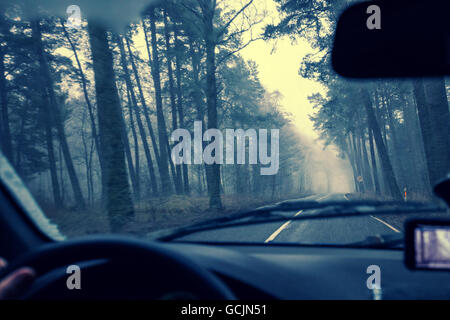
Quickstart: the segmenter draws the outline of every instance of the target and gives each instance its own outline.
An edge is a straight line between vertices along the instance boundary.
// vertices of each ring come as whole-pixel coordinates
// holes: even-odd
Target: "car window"
[[[117,1],[81,1],[76,5],[60,1],[3,1],[0,5],[0,136],[2,181],[13,188],[32,216],[49,233],[61,238],[103,233],[130,234],[143,237],[291,199],[304,199],[318,201],[395,201],[399,203],[389,215],[377,216],[376,211],[364,217],[348,217],[310,222],[286,221],[192,235],[194,240],[342,244],[358,242],[374,236],[401,234],[406,213],[396,214],[403,202],[435,202],[431,187],[450,171],[448,81],[444,78],[423,79],[349,80],[338,76],[331,68],[330,60],[334,31],[339,14],[353,1],[213,0],[130,1],[126,6]],[[319,214],[328,208],[314,210],[294,210],[284,213],[289,219],[306,213]],[[6,159],[33,197],[10,178]]]

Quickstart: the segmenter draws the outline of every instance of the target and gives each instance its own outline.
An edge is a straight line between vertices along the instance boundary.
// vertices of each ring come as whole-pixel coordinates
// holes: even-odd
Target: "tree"
[[[111,51],[109,47],[106,30],[94,21],[89,21],[88,27],[90,39],[95,77],[95,84],[97,103],[97,111],[101,152],[105,161],[103,174],[106,185],[103,186],[106,191],[106,207],[110,220],[111,226],[113,231],[118,230],[128,218],[134,215],[133,203],[132,202],[125,162],[124,146],[122,136],[122,131],[116,129],[122,127],[123,123],[119,99],[115,83],[115,76],[113,68],[113,59]]]
[[[31,24],[33,43],[34,41],[34,48],[39,62],[40,70],[43,82],[42,91],[43,96],[48,99],[49,117],[52,118],[62,150],[67,169],[71,182],[75,200],[78,207],[85,208],[85,203],[77,175],[74,166],[72,158],[60,113],[61,109],[58,103],[51,74],[50,67],[48,63],[42,40],[42,36],[40,22],[39,20],[32,20]]]
[[[217,67],[216,54],[216,48],[220,45],[225,45],[234,41],[239,44],[220,61],[225,61],[227,57],[237,52],[256,39],[251,38],[247,43],[243,44],[239,41],[236,41],[247,30],[262,20],[258,20],[244,19],[243,26],[239,29],[230,33],[231,26],[234,21],[241,16],[246,16],[247,10],[251,7],[253,0],[248,1],[239,8],[226,14],[229,18],[225,21],[217,21],[217,12],[220,10],[218,4],[215,0],[198,0],[181,2],[181,6],[188,10],[192,15],[191,22],[195,27],[191,26],[191,30],[196,29],[196,33],[202,39],[206,54],[206,93],[207,115],[207,129],[218,128],[218,116],[217,111],[218,107],[217,96],[216,67]],[[215,163],[206,166],[208,189],[210,200],[210,207],[216,209],[223,209],[220,193],[221,173],[219,164]],[[254,16],[248,13],[248,17]]]
[[[404,82],[391,80],[375,81],[367,85],[338,78],[330,67],[333,36],[339,14],[349,1],[315,1],[276,0],[281,18],[278,23],[266,26],[264,35],[267,40],[286,36],[293,40],[300,38],[306,39],[315,51],[304,58],[299,72],[301,76],[318,81],[328,88],[328,92],[324,100],[316,104],[319,111],[318,115],[312,117],[317,129],[321,131],[321,136],[328,144],[335,144],[347,155],[355,175],[363,175],[366,186],[355,183],[356,189],[370,189],[372,177],[375,191],[380,194],[384,191],[399,199],[399,185],[426,196],[431,193],[430,186],[424,188],[424,179],[428,176],[435,181],[449,170],[448,133],[448,104],[442,79],[435,81],[428,88],[430,98],[434,100],[433,114],[429,107],[423,83],[420,79],[414,82],[414,90]],[[409,107],[414,96],[417,103],[418,116]],[[426,155],[428,169],[424,168],[422,152]],[[367,151],[367,137],[369,141],[371,162]],[[383,174],[378,182],[378,166]],[[360,113],[358,107],[364,107],[366,112]],[[407,172],[419,172],[424,174],[412,175]],[[355,119],[353,114],[360,114],[360,119]],[[412,137],[423,138],[423,143]],[[416,123],[420,121],[420,133]],[[411,161],[412,156],[418,161]]]
[[[362,100],[367,113],[369,125],[370,130],[372,130],[377,147],[379,152],[384,175],[387,183],[389,187],[392,197],[396,199],[401,199],[401,195],[388,154],[384,143],[381,136],[381,132],[373,110],[372,104],[370,98],[368,91],[364,89],[361,89]]]
[[[152,75],[155,89],[155,96],[157,119],[158,127],[159,149],[160,161],[159,166],[162,188],[162,190],[166,195],[171,193],[172,189],[170,183],[168,164],[169,163],[167,146],[168,140],[166,125],[163,111],[163,107],[161,89],[160,69],[159,54],[157,44],[157,39],[155,19],[155,8],[149,10],[149,17],[151,41],[152,54],[149,58],[151,62]],[[147,33],[147,32],[144,26],[144,32]]]
[[[172,118],[172,130],[175,131],[178,127],[177,114],[178,116],[177,109],[180,106],[177,106],[175,88],[172,60],[170,37],[167,12],[165,10],[163,14],[164,24],[164,34],[166,50],[166,56],[168,75],[169,89],[170,99]],[[181,168],[178,164],[176,167],[175,188],[178,194],[181,194],[183,189]],[[177,97],[180,99],[180,96]]]
[[[100,165],[101,169],[103,166],[103,160],[102,155],[100,151],[100,144],[97,132],[97,128],[95,120],[94,109],[90,100],[88,92],[88,85],[85,74],[82,67],[79,57],[77,48],[65,26],[64,21],[60,19],[63,32],[66,38],[69,43],[74,55],[76,62],[84,96],[89,116],[93,138],[97,152]],[[106,182],[102,180],[102,187]]]
[[[450,120],[448,102],[444,83],[443,79],[426,80],[418,79],[413,81],[415,97],[424,144],[428,170],[431,187],[441,179],[450,171],[450,139],[449,126]]]
[[[122,40],[120,37],[117,37],[116,41],[120,50],[120,56],[122,68],[124,72],[125,81],[127,89],[127,95],[131,99],[127,102],[131,104],[135,112],[136,120],[140,134],[141,140],[147,161],[147,165],[149,172],[152,191],[154,195],[158,194],[158,187],[154,170],[153,161],[150,150],[147,140],[147,135],[143,124],[141,118],[141,114],[138,107],[137,101],[129,72],[128,67],[126,56]],[[152,129],[150,120],[147,113],[146,108],[145,99],[143,98],[143,94],[139,79],[137,75],[137,71],[134,66],[132,70],[135,70],[136,80],[141,95],[141,99],[142,109],[148,122],[150,134],[154,143],[154,147],[155,153],[157,156],[157,148],[153,139]],[[131,54],[131,51],[129,51],[130,55],[131,63],[133,66],[134,64]]]

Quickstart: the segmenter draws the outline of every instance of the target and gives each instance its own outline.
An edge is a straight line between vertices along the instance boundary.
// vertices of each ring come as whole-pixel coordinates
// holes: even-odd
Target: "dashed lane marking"
[[[292,220],[290,220],[285,223],[273,233],[263,242],[267,243],[273,241],[284,229],[288,227]],[[302,210],[301,210],[295,214],[294,217],[295,217],[302,213],[304,211]]]
[[[402,232],[400,231],[385,221],[372,215],[370,215],[370,217],[385,225],[387,227],[394,231],[394,232],[398,233]],[[349,200],[347,196],[344,193],[344,198],[347,200]]]
[[[374,219],[383,224],[395,232],[400,233],[400,231],[394,227],[383,220],[379,218],[375,217],[371,215],[369,216]]]

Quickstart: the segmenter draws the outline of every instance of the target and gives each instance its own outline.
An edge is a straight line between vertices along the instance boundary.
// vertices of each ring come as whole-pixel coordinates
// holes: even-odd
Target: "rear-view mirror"
[[[332,56],[332,65],[336,72],[344,77],[359,78],[402,77],[442,76],[450,74],[450,19],[448,19],[450,4],[449,0],[379,0],[359,3],[348,8],[341,14],[337,25]]]
[[[406,264],[409,269],[442,270],[446,270],[450,271],[450,221],[438,220],[412,220],[405,223],[405,238],[406,242],[405,251],[405,260]]]

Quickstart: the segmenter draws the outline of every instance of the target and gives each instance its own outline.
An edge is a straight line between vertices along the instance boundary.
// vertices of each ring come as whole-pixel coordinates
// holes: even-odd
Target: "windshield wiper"
[[[345,246],[353,247],[376,248],[393,248],[402,246],[404,242],[404,238],[402,234],[397,233],[390,235],[382,235],[368,236],[365,240],[348,244]]]
[[[278,203],[278,204],[261,207],[254,210],[233,214],[229,216],[209,220],[189,226],[168,230],[159,231],[148,234],[148,237],[161,241],[171,241],[194,233],[211,230],[229,228],[241,226],[277,222],[304,220],[310,220],[345,217],[389,214],[396,214],[433,213],[446,212],[447,209],[444,207],[418,202],[384,201],[330,201],[322,202],[306,200],[291,200]],[[287,216],[281,213],[284,212],[306,210],[317,210],[315,209],[327,208],[326,213],[314,214],[304,214],[296,216]],[[386,207],[386,209],[379,210],[380,207]]]
[[[430,209],[434,210],[437,208],[445,210],[445,208],[438,207],[427,203],[417,202],[387,201],[371,200],[341,201],[327,201],[321,202],[313,200],[303,200],[289,200],[280,202],[276,204],[262,207],[252,210],[234,214],[227,217],[223,217],[210,220],[204,222],[196,225],[196,226],[213,223],[224,223],[250,217],[270,218],[271,217],[286,217],[275,212],[284,212],[304,210],[313,210],[326,208],[330,208],[336,213],[349,213],[353,212],[352,209],[358,213],[369,212],[373,213],[375,211],[371,208],[389,207],[396,208],[400,207],[405,210],[426,209]]]

